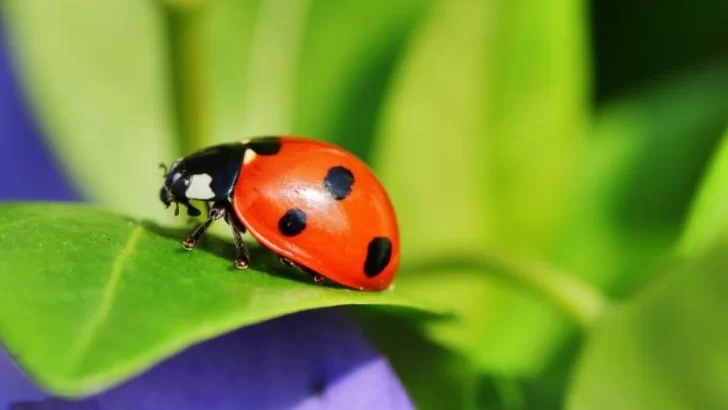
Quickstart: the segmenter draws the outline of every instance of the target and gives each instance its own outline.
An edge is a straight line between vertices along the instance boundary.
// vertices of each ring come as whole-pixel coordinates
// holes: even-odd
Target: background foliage
[[[362,325],[391,360],[421,408],[569,408],[714,409],[726,407],[726,334],[716,318],[726,307],[725,257],[720,257],[724,232],[725,150],[721,137],[728,123],[728,7],[720,0],[646,2],[558,0],[538,2],[405,0],[396,2],[229,0],[168,1],[130,0],[124,2],[5,0],[1,10],[27,95],[64,169],[87,198],[112,210],[164,224],[175,224],[156,200],[161,177],[155,165],[209,144],[273,133],[307,135],[341,144],[369,162],[390,192],[400,220],[404,253],[397,289],[430,301],[430,308],[455,312],[456,321],[420,321],[409,315],[385,316],[357,310]],[[542,296],[506,278],[490,263],[493,259],[543,263],[589,285],[614,300],[600,321],[579,323]],[[577,290],[556,297],[579,300]]]

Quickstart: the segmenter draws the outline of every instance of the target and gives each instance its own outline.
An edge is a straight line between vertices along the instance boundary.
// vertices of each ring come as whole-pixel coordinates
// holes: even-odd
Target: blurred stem
[[[204,7],[202,1],[182,7],[172,4],[168,4],[165,10],[167,20],[168,34],[169,66],[171,71],[172,87],[172,98],[174,106],[174,115],[178,134],[179,148],[184,156],[202,147],[204,142],[204,117],[203,113],[204,95],[203,82],[201,76],[201,57],[202,47],[200,37],[200,17]]]
[[[498,253],[491,253],[487,254],[479,253],[450,257],[421,263],[418,267],[412,266],[407,270],[418,271],[437,270],[459,268],[474,269],[497,274],[506,279],[519,284],[542,296],[546,300],[564,312],[584,329],[590,329],[608,305],[608,300],[599,290],[581,281],[573,275],[558,270],[544,264],[528,261]]]
[[[608,303],[605,296],[597,289],[577,278],[572,274],[558,271],[552,267],[537,263],[531,263],[524,261],[502,259],[498,261],[503,268],[502,272],[509,274],[515,279],[539,293],[570,316],[574,320],[585,329],[589,329],[601,315]]]

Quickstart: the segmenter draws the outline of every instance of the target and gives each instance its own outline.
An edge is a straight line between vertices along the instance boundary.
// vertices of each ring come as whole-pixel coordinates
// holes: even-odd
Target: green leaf
[[[628,292],[637,284],[648,281],[654,270],[650,268],[675,246],[689,210],[691,200],[724,129],[728,111],[728,64],[714,62],[669,75],[645,85],[642,89],[609,104],[599,113],[588,149],[585,153],[572,203],[568,210],[571,218],[562,226],[562,240],[556,251],[556,262],[565,269],[579,274],[584,280],[617,294]]]
[[[606,315],[584,350],[569,392],[568,408],[572,410],[631,409],[690,410],[697,409],[714,410],[728,408],[728,356],[726,348],[728,344],[728,329],[724,324],[728,309],[728,300],[725,296],[728,292],[728,247],[721,245],[699,259],[674,262],[665,276],[643,293]]]
[[[72,396],[94,393],[120,383],[190,345],[236,328],[302,310],[348,304],[392,305],[423,310],[425,305],[405,297],[401,289],[381,293],[361,292],[312,285],[309,278],[298,280],[288,271],[281,268],[273,254],[253,248],[253,267],[245,271],[234,270],[231,263],[232,245],[210,236],[200,244],[204,248],[187,253],[179,245],[186,232],[172,231],[86,206],[76,205],[5,204],[0,207],[0,287],[3,291],[3,302],[0,306],[0,335],[5,346],[34,379],[53,394]]]
[[[159,0],[160,2],[165,3],[170,6],[182,10],[188,10],[198,8],[202,6],[206,5],[208,0]]]
[[[572,366],[579,347],[579,338],[573,338],[560,347],[559,351],[543,370],[537,375],[524,375],[517,377],[500,374],[490,374],[482,375],[477,387],[479,409],[498,410],[525,410],[529,409],[548,410],[564,410],[565,392],[571,377]]]
[[[539,258],[548,254],[565,215],[568,185],[581,149],[587,113],[588,75],[584,24],[586,13],[582,0],[532,3],[485,1],[442,1],[430,12],[394,80],[372,161],[394,200],[401,226],[404,268],[433,255],[445,256],[461,250],[498,252],[502,248],[513,254]],[[445,269],[426,275],[403,272],[401,281],[460,313],[464,324],[433,328],[433,337],[476,361],[479,367],[515,371],[531,371],[541,365],[552,342],[550,335],[560,318],[540,301],[474,268]]]
[[[76,184],[86,196],[112,209],[135,216],[162,220],[168,216],[158,205],[158,194],[162,176],[157,164],[175,159],[177,146],[170,102],[163,20],[157,2],[145,0],[130,0],[105,4],[94,0],[71,0],[60,2],[49,2],[42,0],[7,0],[1,2],[4,21],[18,61],[18,70],[32,105],[46,135]]]
[[[334,2],[321,2],[311,1],[306,29],[302,42],[295,93],[292,130],[296,133],[315,136],[334,142],[353,152],[366,160],[370,159],[371,144],[382,110],[383,100],[390,84],[392,76],[414,30],[435,0],[372,0],[364,2],[355,0],[341,0]]]
[[[373,309],[363,310],[356,307],[352,309],[362,324],[366,334],[388,358],[415,404],[417,409],[424,410],[456,409],[469,410],[476,408],[475,385],[478,379],[478,373],[471,363],[461,356],[426,339],[418,329],[419,317],[413,314],[391,314],[386,316],[375,314]]]
[[[694,256],[708,249],[724,238],[728,232],[728,130],[725,131],[721,145],[717,151],[694,202],[686,228],[681,239],[680,250],[683,254]]]
[[[292,3],[283,2],[223,0],[209,3],[200,18],[200,42],[203,57],[201,79],[206,94],[202,106],[207,120],[205,133],[208,143],[236,140],[250,135],[278,133],[304,135],[336,142],[366,158],[379,112],[378,108],[397,58],[414,26],[432,0],[406,0],[395,2],[380,0],[365,2],[346,0],[330,3],[305,0]]]
[[[207,120],[205,124],[205,145],[241,140],[256,135],[286,134],[290,132],[296,76],[302,39],[308,15],[309,1],[305,0],[291,3],[257,0],[249,1],[223,0],[209,3],[200,16],[199,40],[201,57],[199,79],[202,83],[203,99],[200,108]]]

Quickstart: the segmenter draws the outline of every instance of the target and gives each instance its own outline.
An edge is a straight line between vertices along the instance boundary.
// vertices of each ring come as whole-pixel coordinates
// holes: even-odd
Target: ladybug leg
[[[294,268],[298,270],[299,272],[303,273],[307,273],[301,267],[290,260],[284,257],[280,256],[279,259],[281,263],[285,266]]]
[[[297,270],[302,273],[307,274],[312,276],[315,284],[321,284],[324,282],[325,278],[321,275],[313,271],[294,262],[287,258],[280,256],[279,259],[282,264],[286,266],[291,267]]]
[[[232,212],[227,212],[226,217],[226,222],[230,225],[235,243],[236,253],[234,264],[237,269],[246,269],[249,265],[250,259],[250,255],[242,239],[242,235],[245,231],[244,227],[237,219]]]
[[[196,216],[191,216],[187,219],[187,223],[188,227],[195,227],[198,223],[198,219],[197,221]],[[204,203],[206,215],[209,215],[211,210],[211,203],[207,201],[204,201]]]
[[[325,279],[323,276],[317,273],[313,273],[313,279],[315,284],[320,285],[324,283]]]
[[[183,245],[186,250],[190,250],[194,248],[196,244],[206,231],[213,222],[219,219],[224,217],[227,213],[227,206],[224,204],[215,204],[212,208],[208,214],[208,219],[202,224],[195,229],[186,239],[183,243]]]

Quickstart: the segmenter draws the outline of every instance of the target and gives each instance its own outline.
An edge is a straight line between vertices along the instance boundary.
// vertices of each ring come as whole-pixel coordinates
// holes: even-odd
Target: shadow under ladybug
[[[255,244],[245,246],[249,252],[251,259],[250,267],[274,276],[304,283],[315,283],[314,272],[310,271],[302,271],[288,265],[282,261],[280,256],[266,248]],[[234,252],[234,245],[227,240],[215,234],[202,237],[194,249],[206,252],[221,258],[226,258]],[[175,239],[186,236],[188,232],[182,228],[174,228],[162,226],[146,219],[142,223],[144,229],[166,238]],[[337,283],[324,278],[321,285],[334,288],[345,288]],[[186,253],[189,251],[183,247],[178,251]],[[197,220],[191,219],[190,224],[198,224]],[[229,270],[238,271],[235,266],[231,266]]]

